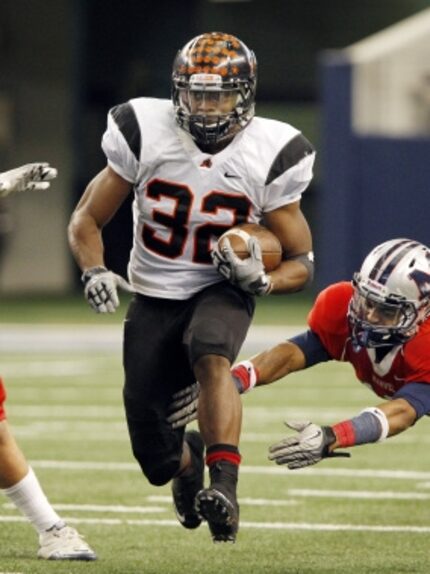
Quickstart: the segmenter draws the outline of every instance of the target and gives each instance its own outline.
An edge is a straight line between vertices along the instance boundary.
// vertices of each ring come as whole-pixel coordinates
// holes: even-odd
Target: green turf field
[[[353,448],[351,459],[328,460],[303,471],[288,471],[267,461],[267,446],[284,435],[283,419],[307,418],[319,423],[335,422],[377,402],[370,392],[355,381],[348,365],[327,364],[244,396],[243,457],[239,494],[241,505],[241,528],[236,545],[212,545],[206,525],[188,532],[175,523],[168,487],[150,487],[140,475],[129,448],[121,402],[120,326],[122,313],[113,318],[92,316],[81,299],[65,301],[10,302],[1,304],[0,347],[3,374],[8,390],[7,412],[15,434],[58,512],[81,531],[100,556],[96,563],[49,563],[35,559],[37,547],[35,531],[0,497],[0,573],[47,574],[180,574],[245,573],[300,574],[428,573],[430,525],[430,473],[428,421],[423,419],[414,429],[383,444]],[[274,298],[260,306],[256,319],[257,328],[270,322],[279,327],[272,329],[276,335],[285,315],[293,326],[303,324],[308,302],[297,297],[293,308]],[[262,349],[267,345],[266,332],[255,329],[255,339]]]

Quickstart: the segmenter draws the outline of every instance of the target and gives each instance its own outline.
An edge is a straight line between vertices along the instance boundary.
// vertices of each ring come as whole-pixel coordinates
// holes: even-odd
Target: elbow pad
[[[297,261],[301,263],[305,267],[308,272],[308,278],[303,286],[304,288],[308,286],[313,282],[314,274],[314,254],[312,250],[310,252],[297,255],[290,257],[288,257],[284,260],[291,261]]]

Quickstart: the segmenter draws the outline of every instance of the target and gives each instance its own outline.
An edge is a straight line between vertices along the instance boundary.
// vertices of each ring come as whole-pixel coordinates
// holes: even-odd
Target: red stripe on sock
[[[351,421],[347,420],[347,421],[342,422],[332,426],[332,428],[336,436],[337,441],[340,447],[347,447],[355,445],[355,432]]]
[[[206,463],[208,467],[215,463],[222,460],[229,462],[236,465],[240,464],[242,458],[240,454],[227,451],[219,451],[210,454],[206,456]]]

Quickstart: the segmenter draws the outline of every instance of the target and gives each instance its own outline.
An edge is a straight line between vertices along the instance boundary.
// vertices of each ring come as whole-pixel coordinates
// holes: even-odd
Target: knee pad
[[[223,320],[214,318],[209,321],[200,321],[192,326],[186,333],[185,342],[187,347],[190,364],[194,365],[197,360],[202,356],[212,354],[224,356],[232,363],[235,357],[235,350],[234,337]]]

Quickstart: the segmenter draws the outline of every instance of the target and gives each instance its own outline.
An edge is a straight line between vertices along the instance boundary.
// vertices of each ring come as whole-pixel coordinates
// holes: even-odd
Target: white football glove
[[[340,452],[329,452],[329,446],[335,442],[336,438],[334,432],[330,426],[322,427],[310,422],[285,422],[286,426],[293,430],[297,431],[298,434],[288,437],[269,447],[269,459],[275,462],[279,465],[286,464],[289,469],[297,469],[315,464],[328,457],[349,457],[350,453]]]
[[[131,285],[122,277],[108,270],[102,266],[87,269],[82,275],[81,279],[84,284],[84,294],[90,305],[97,313],[114,313],[119,305],[119,301],[117,289],[119,287],[128,292],[133,292]]]
[[[183,427],[197,419],[200,385],[198,382],[196,382],[173,394],[172,401],[168,407],[168,412],[167,421],[173,429]],[[231,371],[231,376],[240,395],[244,392],[240,378],[235,373],[235,367],[233,367]]]
[[[257,238],[251,236],[248,241],[248,247],[250,256],[242,260],[235,253],[231,246],[229,239],[225,238],[221,250],[216,244],[211,253],[212,261],[220,274],[232,283],[238,286],[245,291],[254,295],[268,295],[271,289],[271,279],[265,272],[262,256],[261,247]]]
[[[50,167],[48,163],[31,163],[0,174],[0,197],[5,197],[10,194],[18,192],[36,190],[36,191],[49,189],[50,184],[50,180],[54,179],[57,175],[57,169]]]
[[[184,426],[197,419],[198,400],[200,389],[200,384],[197,382],[173,394],[171,402],[168,407],[168,413],[167,421],[173,429],[176,429]]]

